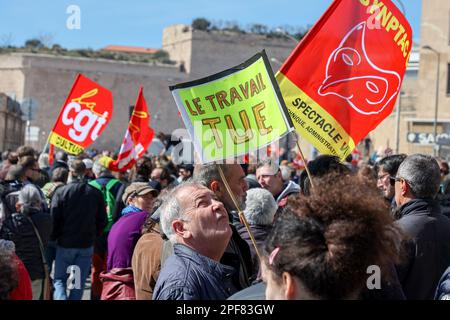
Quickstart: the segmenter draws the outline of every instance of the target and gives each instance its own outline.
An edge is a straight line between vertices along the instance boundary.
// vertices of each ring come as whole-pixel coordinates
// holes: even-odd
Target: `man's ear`
[[[284,298],[287,300],[292,300],[296,299],[298,288],[297,289],[297,284],[294,278],[291,274],[287,272],[283,272],[282,277],[284,293]]]
[[[404,179],[401,179],[400,181],[401,195],[404,197],[411,193],[411,191],[410,187]]]
[[[183,221],[179,220],[174,220],[172,223],[172,227],[176,235],[185,239],[189,238],[191,235],[190,231],[185,228],[184,223]]]
[[[209,189],[215,193],[216,192],[220,192],[221,190],[220,182],[216,180],[213,180],[210,184]]]

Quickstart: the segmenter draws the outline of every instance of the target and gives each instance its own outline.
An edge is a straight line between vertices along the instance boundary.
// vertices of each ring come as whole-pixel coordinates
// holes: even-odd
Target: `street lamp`
[[[399,95],[398,96],[397,108],[396,117],[396,136],[395,134],[396,147],[395,151],[398,155],[399,151],[400,131],[400,119],[401,105],[401,101],[402,97],[405,93],[404,91],[400,91]]]
[[[436,86],[435,107],[434,121],[433,124],[434,145],[434,156],[438,155],[436,154],[438,150],[437,139],[437,118],[438,112],[439,96],[440,64],[440,53],[428,45],[421,47],[426,50],[430,50],[431,51],[437,55],[437,65]]]

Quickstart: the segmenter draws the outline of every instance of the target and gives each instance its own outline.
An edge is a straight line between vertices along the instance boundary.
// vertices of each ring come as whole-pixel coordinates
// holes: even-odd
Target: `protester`
[[[0,271],[1,269],[0,276],[0,301],[5,300],[10,300],[10,292],[17,288],[18,284],[18,271],[14,259],[13,252],[10,250],[1,246],[0,247]]]
[[[80,160],[74,160],[70,166],[70,182],[65,186],[58,189],[52,198],[51,212],[53,219],[53,226],[52,239],[57,241],[57,247],[55,265],[54,285],[55,289],[54,296],[54,300],[80,300],[82,296],[86,279],[89,273],[93,252],[94,241],[101,235],[107,223],[105,204],[103,198],[102,193],[89,185],[83,180],[85,172],[85,164]],[[80,273],[80,286],[71,289],[68,297],[66,294],[66,282],[68,277],[67,270],[70,265],[77,265]]]
[[[5,179],[9,169],[12,165],[16,165],[18,162],[18,157],[16,152],[9,152],[6,159],[4,161],[3,159],[2,167],[0,171],[0,181]]]
[[[161,269],[161,255],[164,242],[163,237],[166,239],[160,228],[160,208],[163,203],[167,201],[169,194],[173,190],[163,189],[154,203],[151,216],[148,216],[142,228],[142,235],[138,241],[133,252],[132,263],[136,300],[151,300],[153,295],[154,288]]]
[[[377,186],[380,190],[385,198],[388,202],[391,207],[391,211],[394,212],[396,207],[394,196],[395,192],[394,184],[396,183],[394,178],[400,165],[404,160],[407,156],[404,154],[395,154],[397,155],[392,155],[382,158],[377,164]]]
[[[315,181],[316,188],[328,192],[318,192],[300,199],[293,199],[282,216],[277,220],[263,247],[262,275],[266,285],[266,299],[358,299],[369,281],[368,266],[378,266],[381,271],[379,275],[383,277],[389,273],[391,261],[399,261],[400,254],[397,249],[401,234],[389,213],[382,204],[383,199],[376,194],[377,190],[368,186],[356,177],[337,175],[332,175]],[[355,187],[357,193],[341,192]]]
[[[186,181],[192,177],[194,169],[194,166],[191,164],[181,164],[178,166],[180,182],[182,182]]]
[[[152,163],[150,158],[144,156],[137,160],[135,165],[131,171],[130,178],[131,182],[141,182],[148,183],[149,181],[150,175],[152,171]],[[113,221],[116,222],[122,215],[122,211],[126,205],[122,200],[123,195],[125,190],[129,184],[122,184],[118,190],[116,197],[116,201],[113,216]],[[157,187],[156,185],[153,187]]]
[[[254,237],[257,246],[260,248],[272,227],[273,221],[278,207],[273,195],[267,190],[260,188],[255,188],[247,191],[246,205],[245,206],[244,214],[249,225],[250,230]],[[251,251],[253,266],[251,278],[253,280],[257,279],[260,261],[250,237],[249,233],[244,225],[240,225],[237,229],[240,235],[248,244]]]
[[[95,240],[94,251],[92,260],[91,283],[91,300],[99,300],[101,296],[102,286],[99,276],[101,272],[106,271],[107,249],[107,237],[113,223],[113,215],[115,211],[115,204],[117,200],[118,193],[122,185],[120,181],[114,177],[108,167],[107,162],[109,158],[103,157],[94,162],[93,171],[97,179],[89,182],[89,185],[102,192],[108,221],[103,233]]]
[[[153,297],[154,300],[210,300],[225,299],[236,291],[230,276],[236,271],[231,267],[221,264],[220,260],[230,240],[232,233],[226,211],[222,203],[216,200],[212,191],[197,183],[186,183],[175,188],[161,210],[161,226],[163,231],[174,245],[174,254],[168,258],[162,269],[157,281]]]
[[[300,193],[300,186],[294,182],[289,180],[284,182],[281,171],[277,163],[274,162],[273,159],[268,159],[258,164],[256,175],[258,181],[262,188],[266,189],[271,192],[278,204],[280,210],[286,205],[289,197],[290,196]]]
[[[250,285],[251,274],[253,269],[250,249],[247,243],[240,237],[236,227],[240,225],[238,214],[238,209],[245,210],[246,193],[248,188],[245,178],[245,174],[241,166],[237,164],[219,165],[213,164],[207,165],[197,165],[194,170],[193,180],[213,191],[218,200],[222,202],[228,214],[232,235],[231,239],[221,260],[221,263],[232,267],[238,271],[234,276],[233,281],[236,288],[242,289]],[[222,180],[219,170],[219,166],[227,180],[231,191],[234,195],[239,208],[237,208]]]
[[[407,254],[407,261],[397,267],[399,278],[407,299],[433,299],[438,282],[441,276],[450,264],[450,219],[441,214],[439,205],[435,198],[438,192],[440,183],[440,174],[438,164],[434,158],[428,155],[416,154],[407,157],[399,167],[395,179],[395,198],[398,208],[398,224],[410,239],[404,243]]]
[[[47,183],[42,189],[47,202],[48,207],[51,207],[51,204],[53,196],[58,189],[66,185],[68,178],[69,170],[63,167],[58,167],[52,171],[52,175],[51,182]],[[47,245],[45,249],[45,253],[46,259],[48,265],[49,273],[51,273],[53,268],[53,263],[55,259],[56,255],[56,246],[57,248],[56,241],[50,240]]]
[[[131,268],[131,259],[135,245],[140,236],[142,226],[149,215],[153,207],[153,203],[158,194],[157,190],[152,188],[148,183],[142,182],[135,182],[127,187],[122,198],[127,205],[122,212],[122,217],[114,224],[109,233],[108,242],[107,273],[113,269],[118,268]]]
[[[95,175],[93,172],[93,166],[94,162],[90,159],[89,158],[86,158],[82,159],[83,163],[84,163],[86,168],[85,177],[86,180],[91,181],[95,179]]]
[[[51,233],[52,223],[49,213],[42,211],[40,194],[36,188],[31,185],[27,185],[20,190],[18,201],[16,204],[16,212],[6,218],[0,230],[0,238],[14,242],[17,256],[22,260],[30,276],[32,283],[33,300],[43,299],[43,290],[46,279],[48,277],[45,258],[45,249]]]

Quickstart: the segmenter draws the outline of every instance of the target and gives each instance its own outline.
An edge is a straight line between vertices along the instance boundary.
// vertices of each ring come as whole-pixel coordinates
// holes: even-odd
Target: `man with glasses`
[[[397,269],[400,281],[407,299],[433,299],[437,285],[441,276],[450,264],[450,219],[441,214],[439,203],[435,200],[440,184],[440,174],[438,162],[430,155],[416,154],[407,157],[401,164],[395,177],[395,200],[398,207],[399,220],[397,222],[407,236],[405,243],[406,259]]]
[[[293,194],[298,194],[300,191],[300,186],[292,181],[284,181],[278,164],[273,161],[273,159],[267,159],[259,164],[256,173],[257,180],[261,187],[271,192],[277,202],[279,208],[283,208],[286,205],[288,197]]]
[[[396,204],[394,200],[394,196],[395,192],[394,187],[395,180],[393,178],[396,174],[399,167],[406,157],[406,154],[397,154],[384,157],[377,164],[377,186],[383,194],[384,198],[388,201],[391,206],[392,213],[396,209]]]

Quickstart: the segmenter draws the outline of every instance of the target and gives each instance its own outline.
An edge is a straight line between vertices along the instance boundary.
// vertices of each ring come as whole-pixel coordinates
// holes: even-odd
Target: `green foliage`
[[[193,20],[192,24],[192,28],[196,30],[207,31],[208,31],[211,25],[211,22],[208,20],[204,18],[197,18]]]

